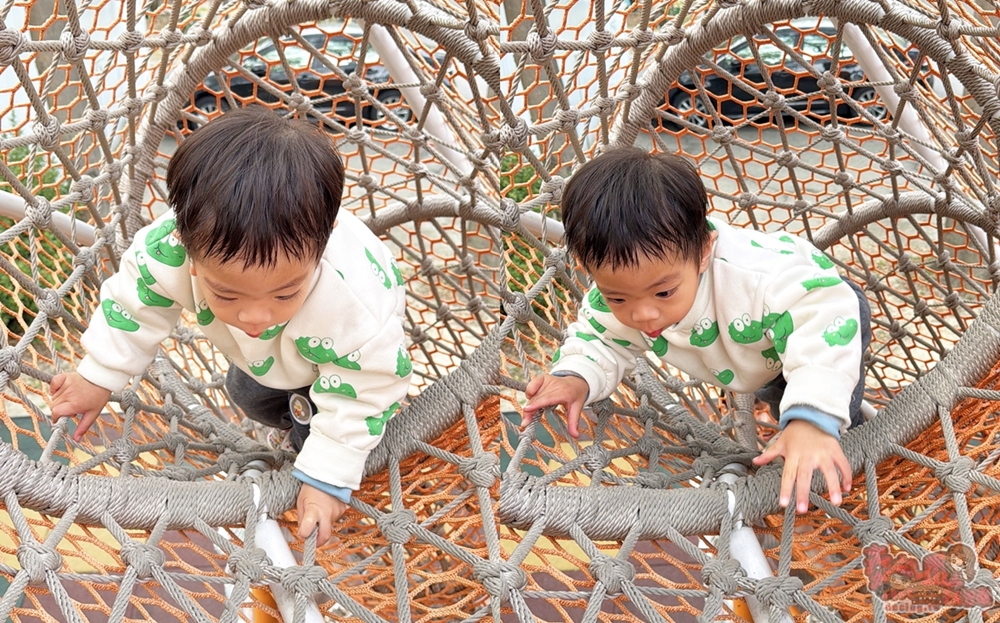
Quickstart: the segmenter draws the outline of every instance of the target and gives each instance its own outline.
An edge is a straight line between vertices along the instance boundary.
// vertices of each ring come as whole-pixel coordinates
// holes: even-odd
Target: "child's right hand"
[[[562,405],[566,407],[568,418],[567,422],[569,434],[574,438],[579,437],[578,424],[589,390],[587,382],[578,376],[555,376],[547,374],[531,380],[526,387],[525,394],[529,400],[524,408],[521,426],[527,426],[537,412],[547,407]]]
[[[74,440],[79,442],[93,423],[97,419],[110,398],[111,392],[88,381],[77,372],[55,375],[50,384],[50,393],[52,397],[51,413],[53,421],[63,417],[71,417],[81,414],[82,416],[72,436]]]

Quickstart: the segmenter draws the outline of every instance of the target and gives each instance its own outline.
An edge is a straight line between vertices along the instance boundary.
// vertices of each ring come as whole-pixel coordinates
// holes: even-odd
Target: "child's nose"
[[[239,315],[239,321],[250,324],[261,324],[266,323],[270,320],[271,316],[270,310],[262,306],[255,306],[251,307],[246,307],[240,310]]]
[[[649,305],[637,305],[633,311],[633,320],[639,322],[651,321],[657,319],[659,315],[659,313],[655,306]]]

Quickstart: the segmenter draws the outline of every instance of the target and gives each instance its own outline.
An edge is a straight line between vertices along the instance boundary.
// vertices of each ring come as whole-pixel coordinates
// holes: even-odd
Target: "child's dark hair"
[[[317,128],[304,122],[287,119],[263,107],[252,106],[230,111],[196,131],[178,147],[167,168],[168,200],[174,210],[181,242],[196,260],[209,258],[224,263],[235,259],[251,266],[272,267],[281,255],[303,260],[318,260],[322,257],[340,207],[344,178],[343,164],[330,138]]]
[[[580,167],[569,180],[563,194],[561,205],[567,247],[585,267],[594,268],[609,265],[614,268],[636,266],[643,255],[664,260],[670,254],[677,254],[683,259],[699,258],[710,236],[709,226],[706,219],[707,195],[703,184],[693,164],[680,156],[662,153],[651,154],[637,148],[622,148],[606,152]]]

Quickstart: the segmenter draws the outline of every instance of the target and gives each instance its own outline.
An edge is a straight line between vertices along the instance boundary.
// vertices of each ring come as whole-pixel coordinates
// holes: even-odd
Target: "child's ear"
[[[189,271],[191,276],[197,276],[196,266],[195,262],[191,261],[189,263]]]
[[[717,237],[717,231],[712,230],[708,239],[702,251],[702,255],[699,268],[699,274],[705,272],[710,265],[714,243]]]

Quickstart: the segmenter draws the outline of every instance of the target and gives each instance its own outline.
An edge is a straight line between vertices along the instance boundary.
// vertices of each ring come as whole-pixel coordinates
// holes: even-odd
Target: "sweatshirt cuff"
[[[608,383],[607,374],[599,364],[582,355],[570,355],[562,357],[557,365],[549,372],[554,376],[574,375],[583,379],[588,384],[588,395],[585,404],[590,402],[591,397],[601,397],[601,391]]]
[[[328,484],[315,479],[297,469],[293,469],[292,474],[298,480],[328,494],[347,504],[350,503],[352,493],[351,489]]]
[[[327,484],[357,490],[360,486],[360,481],[364,471],[364,466],[370,451],[351,447],[323,435],[313,426],[296,459],[294,468],[306,475]]]
[[[782,413],[779,420],[779,425],[782,430],[793,420],[800,420],[808,422],[812,424],[824,432],[832,436],[839,441],[841,420],[833,416],[804,405],[796,405],[791,407]]]
[[[87,354],[75,369],[86,380],[113,393],[121,392],[125,388],[132,377],[129,373],[116,370],[108,369],[97,362],[92,356]]]
[[[586,379],[578,373],[574,371],[570,370],[556,370],[551,373],[552,376],[559,377],[567,377],[572,376],[586,381]],[[589,389],[589,382],[587,395],[585,398],[585,405],[589,398],[590,394]]]
[[[858,381],[857,367],[854,374],[846,374],[842,371],[823,367],[804,366],[784,371],[787,386],[780,402],[781,413],[785,412],[796,406],[803,406],[839,419],[842,428],[846,429],[850,422],[850,401]]]

